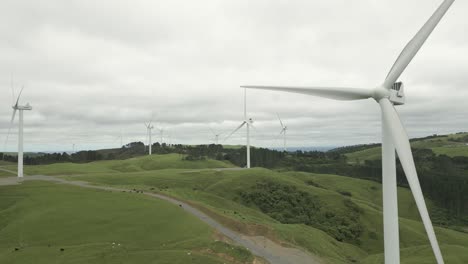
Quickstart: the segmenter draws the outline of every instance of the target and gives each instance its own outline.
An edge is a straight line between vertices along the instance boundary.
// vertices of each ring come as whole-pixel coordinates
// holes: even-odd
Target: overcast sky
[[[242,84],[373,87],[381,84],[400,51],[419,29],[442,1],[438,0],[274,0],[124,1],[2,0],[0,11],[0,51],[2,55],[0,62],[0,134],[2,151],[12,112],[11,80],[17,95],[21,85],[25,87],[20,103],[30,102],[34,110],[25,112],[25,151],[71,150],[74,143],[78,150],[120,146],[120,135],[124,142],[145,141],[146,130],[143,124],[154,115],[154,124],[166,130],[163,140],[179,143],[202,144],[213,142],[214,138],[209,128],[227,134],[243,121],[243,90],[238,87]],[[468,5],[467,1],[456,1],[400,79],[405,82],[407,105],[397,107],[410,137],[468,131],[468,41],[466,12]],[[280,147],[278,113],[288,127],[288,146],[335,146],[361,143],[380,142],[380,107],[372,100],[344,102],[293,94],[248,90],[248,116],[254,118],[253,145]],[[17,151],[17,119],[5,150]],[[244,143],[245,132],[241,131],[225,142],[230,145]],[[155,129],[153,139],[159,140],[159,133]]]

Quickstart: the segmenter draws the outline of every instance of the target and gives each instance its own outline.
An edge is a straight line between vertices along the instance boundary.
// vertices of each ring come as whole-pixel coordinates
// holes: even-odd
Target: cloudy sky
[[[13,101],[11,89],[12,83],[17,95],[21,86],[25,86],[20,103],[30,102],[34,110],[25,112],[25,151],[71,150],[74,143],[79,150],[119,146],[121,134],[124,142],[144,140],[146,131],[143,123],[153,116],[155,125],[165,129],[164,141],[197,144],[213,142],[212,129],[227,134],[243,120],[243,90],[238,87],[243,84],[314,86],[312,85],[371,87],[381,84],[400,51],[440,4],[442,0],[258,0],[142,1],[48,0],[44,1],[2,0],[0,11],[0,51],[2,55],[0,62],[0,134],[2,149],[10,121]],[[405,82],[407,105],[397,107],[411,137],[468,131],[468,44],[466,11],[468,2],[457,0],[400,79]],[[342,102],[301,95],[249,90],[248,95],[248,115],[254,119],[253,145],[280,147],[278,136],[281,129],[275,113],[280,115],[288,127],[289,146],[333,146],[380,141],[380,110],[374,100]],[[5,149],[14,152],[17,144],[17,119]],[[232,136],[226,143],[237,144],[244,142],[244,132]],[[159,139],[159,133],[154,130],[154,138]]]

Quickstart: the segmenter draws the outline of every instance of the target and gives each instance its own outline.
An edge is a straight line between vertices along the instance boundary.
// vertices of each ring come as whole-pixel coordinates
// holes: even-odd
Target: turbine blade
[[[11,74],[10,84],[12,92],[12,101],[14,104],[16,96],[15,95],[13,84],[13,78]]]
[[[277,116],[279,120],[281,126],[284,130],[284,126],[281,119],[280,118],[279,114],[277,112]]]
[[[16,108],[13,110],[12,117],[10,122],[10,126],[13,124],[17,109]]]
[[[279,134],[280,135],[282,135],[284,133],[284,129],[282,129]]]
[[[217,135],[213,130],[211,127],[209,128],[213,135],[216,136]]]
[[[223,141],[226,141],[228,139],[236,132],[246,124],[245,120],[244,122],[240,123],[242,124],[240,125],[226,137]]]
[[[245,86],[240,86],[243,88],[260,89],[267,90],[282,91],[287,92],[304,94],[321,97],[338,100],[355,100],[366,99],[372,97],[372,89],[356,88],[348,88],[328,87],[330,88],[322,87],[293,87],[271,86],[259,86],[247,85]]]
[[[16,101],[15,106],[18,106],[19,100],[21,95],[24,88],[24,86],[22,86],[22,87]]]
[[[455,0],[444,0],[442,3],[430,18],[405,47],[402,51],[389,72],[384,82],[383,86],[388,89],[394,84],[425,42],[434,29],[450,7]]]
[[[7,134],[4,144],[4,149],[6,149],[6,145],[8,141],[12,126],[13,126],[15,115],[17,110],[16,107],[13,111],[12,117],[10,123]]]
[[[390,101],[386,98],[379,101],[383,114],[383,118],[382,122],[385,122],[390,131],[396,150],[415,200],[425,228],[438,264],[442,264],[444,263],[437,239],[430,219],[426,205],[418,178],[416,168],[414,162],[408,137],[406,132],[395,109]]]

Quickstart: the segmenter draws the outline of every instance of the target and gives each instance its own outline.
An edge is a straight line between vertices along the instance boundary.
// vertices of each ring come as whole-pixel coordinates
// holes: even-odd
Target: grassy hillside
[[[468,156],[468,147],[466,138],[468,137],[468,133],[461,133],[455,134],[433,137],[435,138],[418,139],[411,140],[411,146],[414,148],[423,148],[430,149],[438,155],[446,155],[451,157],[458,156]],[[381,146],[375,147],[374,146],[366,149],[361,150],[345,154],[351,163],[362,162],[366,160],[374,160],[381,159]]]
[[[381,185],[377,183],[340,176],[305,173],[279,173],[264,169],[258,169],[234,171],[213,171],[209,170],[191,171],[170,169],[157,171],[79,176],[78,179],[108,185],[115,185],[156,191],[188,201],[202,208],[215,218],[234,229],[247,234],[267,236],[275,240],[280,240],[306,249],[322,257],[330,263],[347,263],[366,260],[370,263],[379,263],[383,248],[382,223]],[[430,247],[409,189],[399,188],[401,244],[405,251],[414,253],[403,255],[402,263],[416,263],[415,261],[427,259],[432,260],[431,255],[415,249]],[[465,263],[468,259],[468,234],[437,227],[436,232],[440,242],[447,251],[447,263]],[[301,210],[307,210],[313,207],[310,216],[313,222],[302,221],[295,216],[301,216]],[[281,194],[283,188],[296,195]],[[298,203],[300,207],[294,207],[294,199],[299,199]],[[268,196],[268,193],[276,195],[286,195],[283,200],[280,196]],[[256,197],[263,199],[263,203],[256,203]],[[274,189],[264,189],[265,183]],[[293,207],[290,213],[283,208]],[[285,207],[274,205],[285,203]],[[263,206],[269,203],[271,208]],[[357,214],[357,218],[352,217]]]
[[[176,154],[147,156],[121,161],[104,161],[81,164],[64,163],[41,166],[28,166],[25,171],[30,174],[62,175],[66,179],[89,181],[96,184],[109,185],[161,193],[187,201],[232,229],[248,235],[263,235],[280,242],[305,249],[323,258],[328,263],[382,263],[383,239],[381,185],[375,182],[334,175],[294,172],[279,172],[258,168],[247,170],[214,170],[205,168],[227,168],[233,165],[214,160],[186,161]],[[402,263],[434,263],[427,238],[410,191],[405,188],[399,188],[399,208],[402,255]],[[440,227],[435,228],[447,264],[468,263],[468,234]],[[433,215],[439,209],[428,200],[429,209]],[[38,220],[48,214],[38,214]],[[43,191],[44,196],[52,192]],[[60,199],[67,200],[65,195]],[[102,201],[96,198],[92,201]]]
[[[25,173],[29,175],[69,175],[78,174],[101,173],[124,172],[132,172],[147,171],[172,168],[187,169],[216,168],[227,168],[234,167],[233,165],[227,162],[208,159],[200,161],[193,161],[183,160],[184,155],[174,154],[167,154],[165,155],[158,155],[144,156],[123,160],[116,160],[100,161],[85,163],[57,163],[46,165],[25,166]],[[16,172],[16,165],[8,165],[4,167]],[[10,175],[8,174],[0,174],[1,175]]]
[[[215,240],[212,229],[196,218],[176,206],[163,201],[136,194],[99,191],[42,182],[27,182],[21,185],[0,187],[0,263],[163,263],[230,263],[252,261],[253,257],[248,251]]]

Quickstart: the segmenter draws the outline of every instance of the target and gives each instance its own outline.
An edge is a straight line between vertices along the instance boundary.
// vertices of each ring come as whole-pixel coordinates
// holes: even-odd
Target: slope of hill
[[[464,156],[468,157],[468,133],[457,133],[457,134],[434,136],[429,137],[412,139],[411,144],[412,148],[425,149],[431,149],[435,153],[439,155],[446,155],[451,157],[460,156]],[[367,160],[374,160],[381,159],[381,147],[374,144],[367,147],[363,146],[360,150],[350,152],[345,154],[351,163],[358,163]]]
[[[321,257],[329,263],[383,263],[382,256],[383,245],[382,226],[381,185],[376,182],[334,175],[290,171],[282,173],[266,169],[232,170],[233,165],[227,162],[208,159],[193,161],[186,160],[180,154],[169,154],[138,157],[126,160],[99,161],[81,164],[71,163],[62,163],[26,167],[26,173],[31,174],[59,175],[66,179],[77,179],[99,184],[125,187],[157,192],[183,200],[195,206],[232,229],[245,234],[266,236],[273,240],[305,249]],[[411,194],[407,188],[399,188],[399,208],[402,252],[402,263],[432,263],[433,259],[428,241]],[[312,153],[294,156],[289,153],[286,161],[298,164],[315,158],[318,162],[305,169],[315,166],[333,167],[343,163],[343,168],[364,166],[349,165],[340,153],[347,155],[355,155],[358,163],[372,157],[378,159],[379,147],[373,146],[357,146],[328,157],[323,153]],[[468,234],[464,231],[457,231],[439,226],[435,228],[445,258],[447,263],[468,263]],[[412,140],[413,147],[422,150],[429,147],[447,149],[450,144],[462,148],[467,134],[431,137]],[[438,205],[426,198],[433,219],[448,217]],[[379,178],[380,170],[377,166],[373,173]],[[430,165],[442,166],[438,170],[445,168],[441,158],[440,163]],[[426,174],[430,177],[441,177],[444,175]],[[422,156],[416,156],[423,159],[428,151],[422,151]],[[457,229],[466,231],[466,226]],[[460,187],[449,185],[444,187]],[[348,163],[352,161],[348,156]],[[459,173],[455,171],[450,175]]]
[[[25,173],[32,175],[44,174],[45,175],[59,175],[82,174],[95,173],[128,172],[148,171],[155,170],[172,168],[187,169],[214,168],[226,168],[235,167],[227,161],[220,161],[208,159],[197,161],[184,160],[184,155],[174,154],[166,154],[164,155],[159,155],[143,156],[132,158],[125,160],[114,160],[98,161],[86,163],[57,163],[46,165],[25,166]],[[9,165],[3,167],[16,172],[16,165]],[[2,173],[3,176],[11,176],[11,174],[6,173]]]
[[[265,169],[237,170],[194,170],[164,169],[150,171],[100,173],[69,177],[94,183],[155,191],[184,200],[200,208],[219,221],[237,231],[251,235],[264,235],[274,240],[300,247],[320,256],[330,263],[345,263],[365,261],[369,263],[380,263],[383,244],[382,230],[381,187],[379,183],[339,176],[292,172],[280,173]],[[399,188],[401,236],[401,244],[404,250],[402,263],[413,263],[432,258],[427,252],[430,247],[409,189]],[[447,249],[446,259],[448,263],[464,263],[468,261],[468,234],[436,226],[436,232],[443,249]],[[436,212],[437,208],[429,202],[431,212]]]
[[[217,240],[213,230],[200,220],[177,207],[166,202],[132,194],[93,190],[45,182],[27,182],[14,186],[0,186],[0,263],[150,263],[228,263],[252,261],[253,257],[248,251]]]
[[[339,176],[304,173],[278,173],[264,169],[253,169],[236,171],[214,171],[208,170],[198,171],[166,170],[140,173],[91,175],[78,177],[78,179],[108,185],[116,185],[149,190],[153,187],[156,191],[188,201],[203,208],[220,221],[234,229],[244,233],[262,235],[307,249],[332,263],[347,263],[367,259],[378,259],[383,247],[382,227],[381,188],[379,183]],[[426,235],[410,192],[404,188],[399,188],[401,234],[401,246],[410,251],[416,247],[424,250],[430,247]],[[468,234],[443,228],[435,227],[440,243],[457,255],[444,255],[449,263],[463,263],[468,260]],[[427,255],[411,254],[411,259],[425,259]]]

